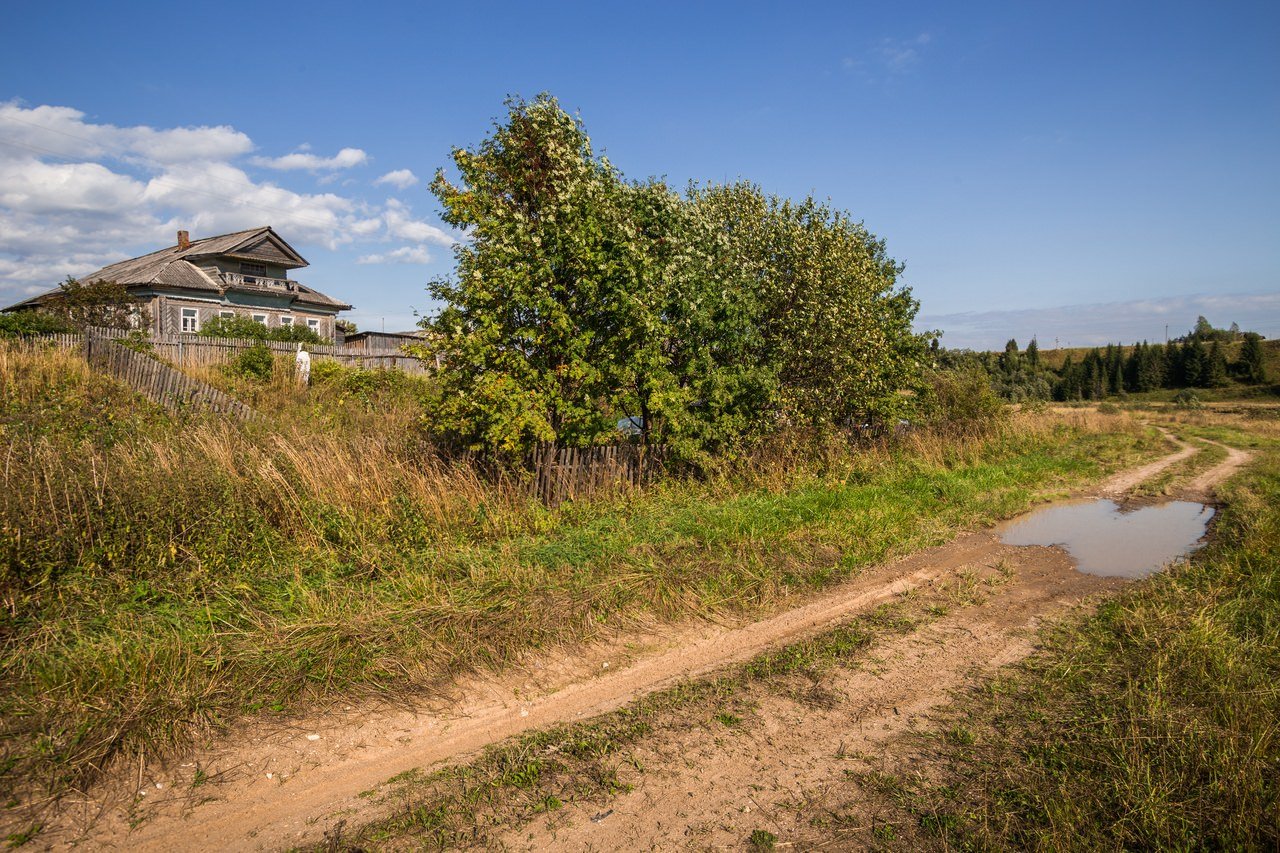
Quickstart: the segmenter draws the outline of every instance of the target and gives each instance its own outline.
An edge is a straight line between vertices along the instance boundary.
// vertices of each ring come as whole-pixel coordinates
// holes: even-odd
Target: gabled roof
[[[258,256],[247,254],[266,242],[286,261],[272,261],[287,268],[308,266],[308,262],[268,226],[191,241],[185,249],[175,245],[135,258],[117,262],[92,273],[77,277],[82,281],[113,281],[128,287],[151,285],[220,293],[227,287],[220,281],[210,276],[190,260],[219,255],[226,255],[253,258]],[[351,306],[298,283],[296,292],[296,301],[338,308],[343,311]],[[37,303],[60,292],[58,287],[10,306],[6,310]]]

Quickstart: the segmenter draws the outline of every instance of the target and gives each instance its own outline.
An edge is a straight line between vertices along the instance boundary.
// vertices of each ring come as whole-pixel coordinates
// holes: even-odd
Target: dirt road
[[[1118,583],[1077,573],[1059,549],[1006,547],[990,532],[978,532],[865,572],[800,607],[752,624],[739,626],[691,625],[661,628],[530,661],[514,678],[471,680],[432,706],[403,709],[372,707],[345,708],[285,729],[258,728],[237,732],[223,742],[172,766],[142,768],[128,790],[73,804],[36,844],[141,850],[225,850],[280,849],[318,840],[340,815],[357,824],[368,805],[359,795],[399,772],[457,759],[514,734],[612,710],[656,689],[749,659],[764,650],[821,632],[911,590],[926,588],[962,571],[988,573],[997,565],[1012,578],[988,601],[885,646],[881,671],[851,674],[843,690],[860,699],[827,719],[818,714],[805,718],[804,734],[829,725],[852,733],[864,752],[949,696],[950,689],[974,667],[996,667],[1028,653],[1031,632],[1040,620]],[[802,756],[831,745],[801,733],[801,727],[779,725],[771,742],[740,745],[758,758],[747,762],[729,752],[663,779],[647,780],[618,807],[619,820],[607,825],[586,821],[509,841],[517,846],[626,847],[676,844],[697,816],[725,808],[728,788],[705,780],[766,778],[801,786],[817,784],[826,762],[807,761]],[[1195,453],[1197,448],[1177,441],[1179,451],[1103,484],[1098,494],[1117,495]],[[1203,492],[1248,459],[1233,450],[1227,461],[1198,477],[1192,486]],[[682,788],[678,814],[672,810],[667,789]]]

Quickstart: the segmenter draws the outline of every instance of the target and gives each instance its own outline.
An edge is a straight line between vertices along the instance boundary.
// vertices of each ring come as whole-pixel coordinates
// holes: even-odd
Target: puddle
[[[1080,571],[1096,575],[1131,578],[1145,577],[1196,549],[1215,510],[1200,503],[1177,501],[1122,512],[1117,504],[1109,500],[1096,500],[1047,507],[1010,522],[997,530],[1003,542],[1014,545],[1059,545],[1070,553]]]

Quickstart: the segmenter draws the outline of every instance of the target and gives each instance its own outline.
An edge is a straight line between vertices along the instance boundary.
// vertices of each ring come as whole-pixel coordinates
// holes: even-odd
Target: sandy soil
[[[1183,488],[1183,495],[1190,499],[1208,500],[1214,496],[1216,485],[1222,483],[1252,459],[1252,454],[1208,439],[1202,440],[1223,449],[1228,453],[1226,459],[1195,477]]]
[[[413,707],[363,706],[343,708],[287,726],[258,724],[171,764],[141,766],[77,803],[70,800],[32,846],[172,850],[276,850],[319,840],[340,814],[355,824],[368,815],[369,801],[358,795],[402,771],[460,759],[511,735],[612,710],[656,689],[748,659],[764,650],[818,633],[910,590],[935,584],[963,569],[985,572],[998,564],[1013,576],[986,604],[970,607],[882,647],[878,669],[849,673],[839,689],[850,699],[834,710],[803,713],[781,706],[762,709],[767,725],[721,746],[699,742],[659,745],[682,759],[644,777],[635,791],[617,801],[611,818],[597,822],[562,812],[553,828],[530,827],[506,840],[511,846],[562,849],[635,848],[742,844],[741,821],[724,818],[745,808],[769,808],[797,791],[817,789],[842,768],[832,755],[872,752],[878,742],[908,730],[917,716],[942,702],[970,671],[1003,665],[1029,653],[1031,632],[1040,621],[1120,582],[1079,574],[1059,549],[1008,547],[984,531],[873,569],[801,606],[753,624],[661,626],[527,661],[519,672],[459,683],[451,695]],[[1177,440],[1178,452],[1106,482],[1098,494],[1117,496],[1197,451]],[[1209,490],[1248,458],[1232,450],[1228,460],[1195,479],[1196,490]],[[197,767],[208,780],[194,786]]]
[[[870,650],[871,662],[853,671],[839,670],[822,686],[843,698],[822,709],[775,694],[763,697],[755,720],[739,731],[713,733],[694,727],[677,740],[652,746],[637,756],[648,771],[627,779],[635,789],[608,802],[608,817],[597,803],[573,803],[551,817],[505,835],[499,845],[512,850],[604,850],[741,849],[753,829],[764,829],[784,841],[813,833],[808,824],[816,806],[836,792],[847,798],[846,772],[873,769],[885,744],[913,732],[972,675],[991,671],[1030,654],[1035,629],[1040,621],[1084,600],[1089,595],[1117,588],[1122,582],[1076,573],[1064,551],[1054,548],[1004,546],[987,539],[987,547],[967,569],[987,575],[997,563],[1013,574],[982,604],[963,608],[913,633],[879,643]]]

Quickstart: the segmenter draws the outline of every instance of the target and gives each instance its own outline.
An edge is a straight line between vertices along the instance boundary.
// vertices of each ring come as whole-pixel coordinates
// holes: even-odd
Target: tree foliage
[[[208,320],[202,324],[198,334],[202,336],[223,338],[320,344],[325,342],[312,328],[302,324],[296,324],[268,329],[264,324],[243,316],[237,315],[232,317],[219,317]]]
[[[150,312],[129,294],[125,286],[113,281],[99,280],[85,282],[69,277],[59,285],[59,291],[47,301],[43,309],[69,327],[81,330],[89,327],[119,329],[145,328],[151,324]]]
[[[32,310],[20,310],[0,315],[0,337],[63,333],[73,331],[73,327],[62,317]]]
[[[431,282],[429,290],[445,307],[422,325],[434,334],[421,348],[442,359],[441,392],[433,420],[448,435],[473,448],[517,453],[542,440],[581,446],[615,439],[620,418],[638,418],[642,441],[663,443],[680,457],[698,464],[784,422],[824,426],[897,416],[912,398],[899,393],[919,386],[928,340],[910,329],[918,304],[896,281],[903,268],[887,256],[884,244],[846,214],[811,199],[797,202],[770,197],[751,184],[689,188],[683,195],[661,181],[629,182],[604,158],[596,155],[581,123],[545,94],[532,101],[508,100],[506,117],[477,148],[453,151],[457,183],[438,173],[432,186],[448,223],[467,232],[469,239],[456,248],[456,275]]]

